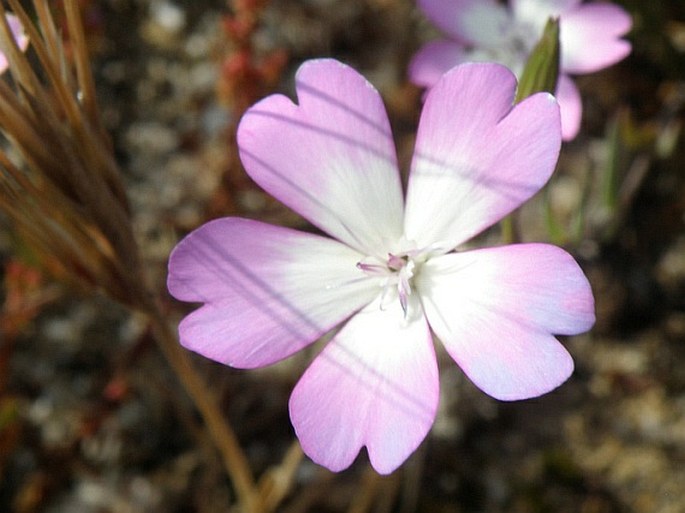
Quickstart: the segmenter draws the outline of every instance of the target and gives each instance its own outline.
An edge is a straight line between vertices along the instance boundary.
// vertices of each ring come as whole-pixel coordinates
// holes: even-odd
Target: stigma
[[[379,278],[379,285],[382,289],[381,302],[381,309],[387,308],[391,301],[399,300],[406,319],[408,312],[409,299],[412,294],[412,282],[426,258],[422,251],[415,250],[394,253],[388,253],[387,258],[383,259],[376,257],[368,257],[357,263],[357,267],[368,275]]]

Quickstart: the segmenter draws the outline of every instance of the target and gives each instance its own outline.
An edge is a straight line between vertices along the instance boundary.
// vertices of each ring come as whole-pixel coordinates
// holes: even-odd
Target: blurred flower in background
[[[8,13],[6,16],[6,20],[16,41],[18,47],[24,52],[28,46],[29,41],[20,22],[16,16]],[[0,52],[0,73],[3,73],[8,67],[9,63],[4,53]]]
[[[529,54],[540,38],[548,18],[560,19],[560,73],[555,94],[560,104],[562,119],[562,133],[564,140],[572,140],[579,131],[582,114],[582,103],[579,91],[569,75],[592,73],[618,62],[630,53],[631,44],[621,38],[631,29],[632,19],[621,7],[607,3],[582,4],[580,0],[512,0],[505,6],[494,0],[419,0],[418,4],[425,14],[448,38],[425,44],[413,58],[409,68],[410,80],[420,86],[431,87],[445,71],[458,64],[470,61],[493,61],[506,65],[519,77]]]

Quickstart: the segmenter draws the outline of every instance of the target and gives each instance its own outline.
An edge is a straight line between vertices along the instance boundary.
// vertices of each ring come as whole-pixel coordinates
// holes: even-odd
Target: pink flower
[[[25,51],[28,46],[29,41],[19,20],[15,15],[7,13],[6,16],[6,20],[20,50]],[[8,60],[3,52],[0,52],[0,74],[5,72],[9,66]]]
[[[503,400],[530,398],[550,391],[566,380],[574,368],[570,355],[552,334],[575,334],[588,330],[594,322],[593,297],[587,280],[569,253],[547,244],[525,244],[456,252],[456,248],[512,211],[538,191],[553,173],[560,145],[559,109],[552,95],[539,93],[512,107],[517,80],[507,68],[496,64],[466,64],[447,73],[428,94],[423,110],[405,199],[388,120],[379,93],[354,70],[334,60],[313,60],[302,65],[296,76],[298,105],[282,95],[269,96],[247,111],[238,130],[239,153],[248,173],[260,186],[334,238],[325,237],[239,218],[223,218],[204,225],[183,239],[170,256],[168,288],[177,299],[205,304],[183,320],[179,328],[182,345],[209,358],[240,369],[262,367],[284,359],[344,323],[298,381],[290,400],[290,415],[303,449],[314,461],[335,471],[348,467],[364,445],[377,472],[391,473],[418,447],[433,423],[438,402],[438,371],[431,333],[435,334],[470,379],[487,394]]]
[[[410,64],[409,77],[417,85],[431,87],[445,71],[456,65],[469,61],[490,61],[502,63],[519,75],[531,51],[541,36],[546,22],[551,17],[560,17],[561,68],[556,94],[561,110],[563,140],[571,140],[578,134],[582,113],[582,105],[579,91],[568,74],[584,74],[594,72],[620,61],[630,53],[631,43],[621,39],[632,27],[631,17],[620,7],[607,3],[581,4],[581,0],[511,0],[508,7],[494,0],[418,0],[418,4],[429,19],[450,38],[431,42],[418,51]]]

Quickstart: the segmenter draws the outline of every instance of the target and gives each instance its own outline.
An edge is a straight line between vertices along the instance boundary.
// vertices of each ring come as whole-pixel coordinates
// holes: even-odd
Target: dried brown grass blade
[[[69,35],[73,43],[74,55],[80,98],[85,112],[93,126],[101,128],[99,111],[97,107],[95,89],[90,68],[90,64],[80,11],[76,3],[72,1],[65,1],[66,16],[68,25]],[[105,131],[99,130],[102,134]]]
[[[91,73],[76,0],[65,0],[65,11],[72,44],[74,62],[66,55],[53,17],[46,0],[33,0],[40,31],[17,0],[6,0],[24,26],[37,60],[39,72],[34,71],[25,55],[18,49],[5,18],[5,7],[0,0],[0,49],[7,54],[14,88],[0,79],[0,129],[21,156],[25,165],[17,166],[0,150],[0,208],[26,240],[44,254],[54,256],[64,275],[88,288],[98,288],[125,304],[147,313],[154,328],[159,346],[203,417],[234,484],[244,512],[259,513],[263,511],[249,465],[233,431],[221,413],[208,386],[192,365],[187,353],[178,343],[153,295],[147,287],[120,174],[111,152],[109,140],[100,124]]]

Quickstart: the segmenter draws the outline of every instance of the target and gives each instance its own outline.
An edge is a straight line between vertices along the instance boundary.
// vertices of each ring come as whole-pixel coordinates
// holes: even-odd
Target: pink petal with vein
[[[326,232],[361,252],[383,256],[389,240],[395,240],[401,236],[403,208],[402,193],[393,140],[387,117],[380,95],[364,78],[351,68],[336,61],[323,59],[309,61],[301,66],[296,76],[298,106],[282,95],[270,96],[250,108],[241,121],[237,135],[241,159],[249,175],[265,190]]]
[[[544,93],[533,95],[512,108],[516,83],[514,75],[504,66],[488,63],[467,63],[450,71],[429,91],[420,120],[407,194],[405,232],[408,239],[416,241],[420,248],[439,241],[455,247],[498,221],[532,196],[545,184],[555,167],[561,142],[559,108],[553,97]]]
[[[325,348],[306,371],[294,389],[290,402],[291,419],[304,451],[312,460],[334,471],[342,470],[352,463],[363,445],[367,447],[371,464],[380,474],[388,474],[402,464],[424,439],[434,420],[437,407],[439,386],[437,365],[431,338],[425,319],[420,311],[410,322],[406,322],[398,300],[382,310],[377,300],[353,317],[343,329]]]
[[[611,65],[625,58],[631,52],[631,43],[621,39],[632,27],[632,20],[629,14],[618,6],[607,3],[585,4],[562,15],[560,28],[561,65],[564,72],[574,74],[591,73]]]
[[[253,368],[271,364],[292,354],[313,341],[370,302],[378,292],[378,285],[355,267],[362,255],[339,243],[329,239],[245,219],[225,218],[207,223],[183,239],[170,255],[168,289],[173,296],[182,301],[205,303],[202,307],[188,315],[179,326],[181,342],[184,346],[209,358],[234,367]]]
[[[590,329],[594,322],[594,302],[589,284],[583,273],[571,256],[558,247],[542,244],[523,244],[451,254],[432,259],[423,266],[417,285],[431,328],[442,341],[449,353],[475,385],[491,396],[503,400],[517,400],[541,395],[555,388],[568,378],[573,369],[572,359],[564,347],[554,338],[552,334],[577,334]]]

